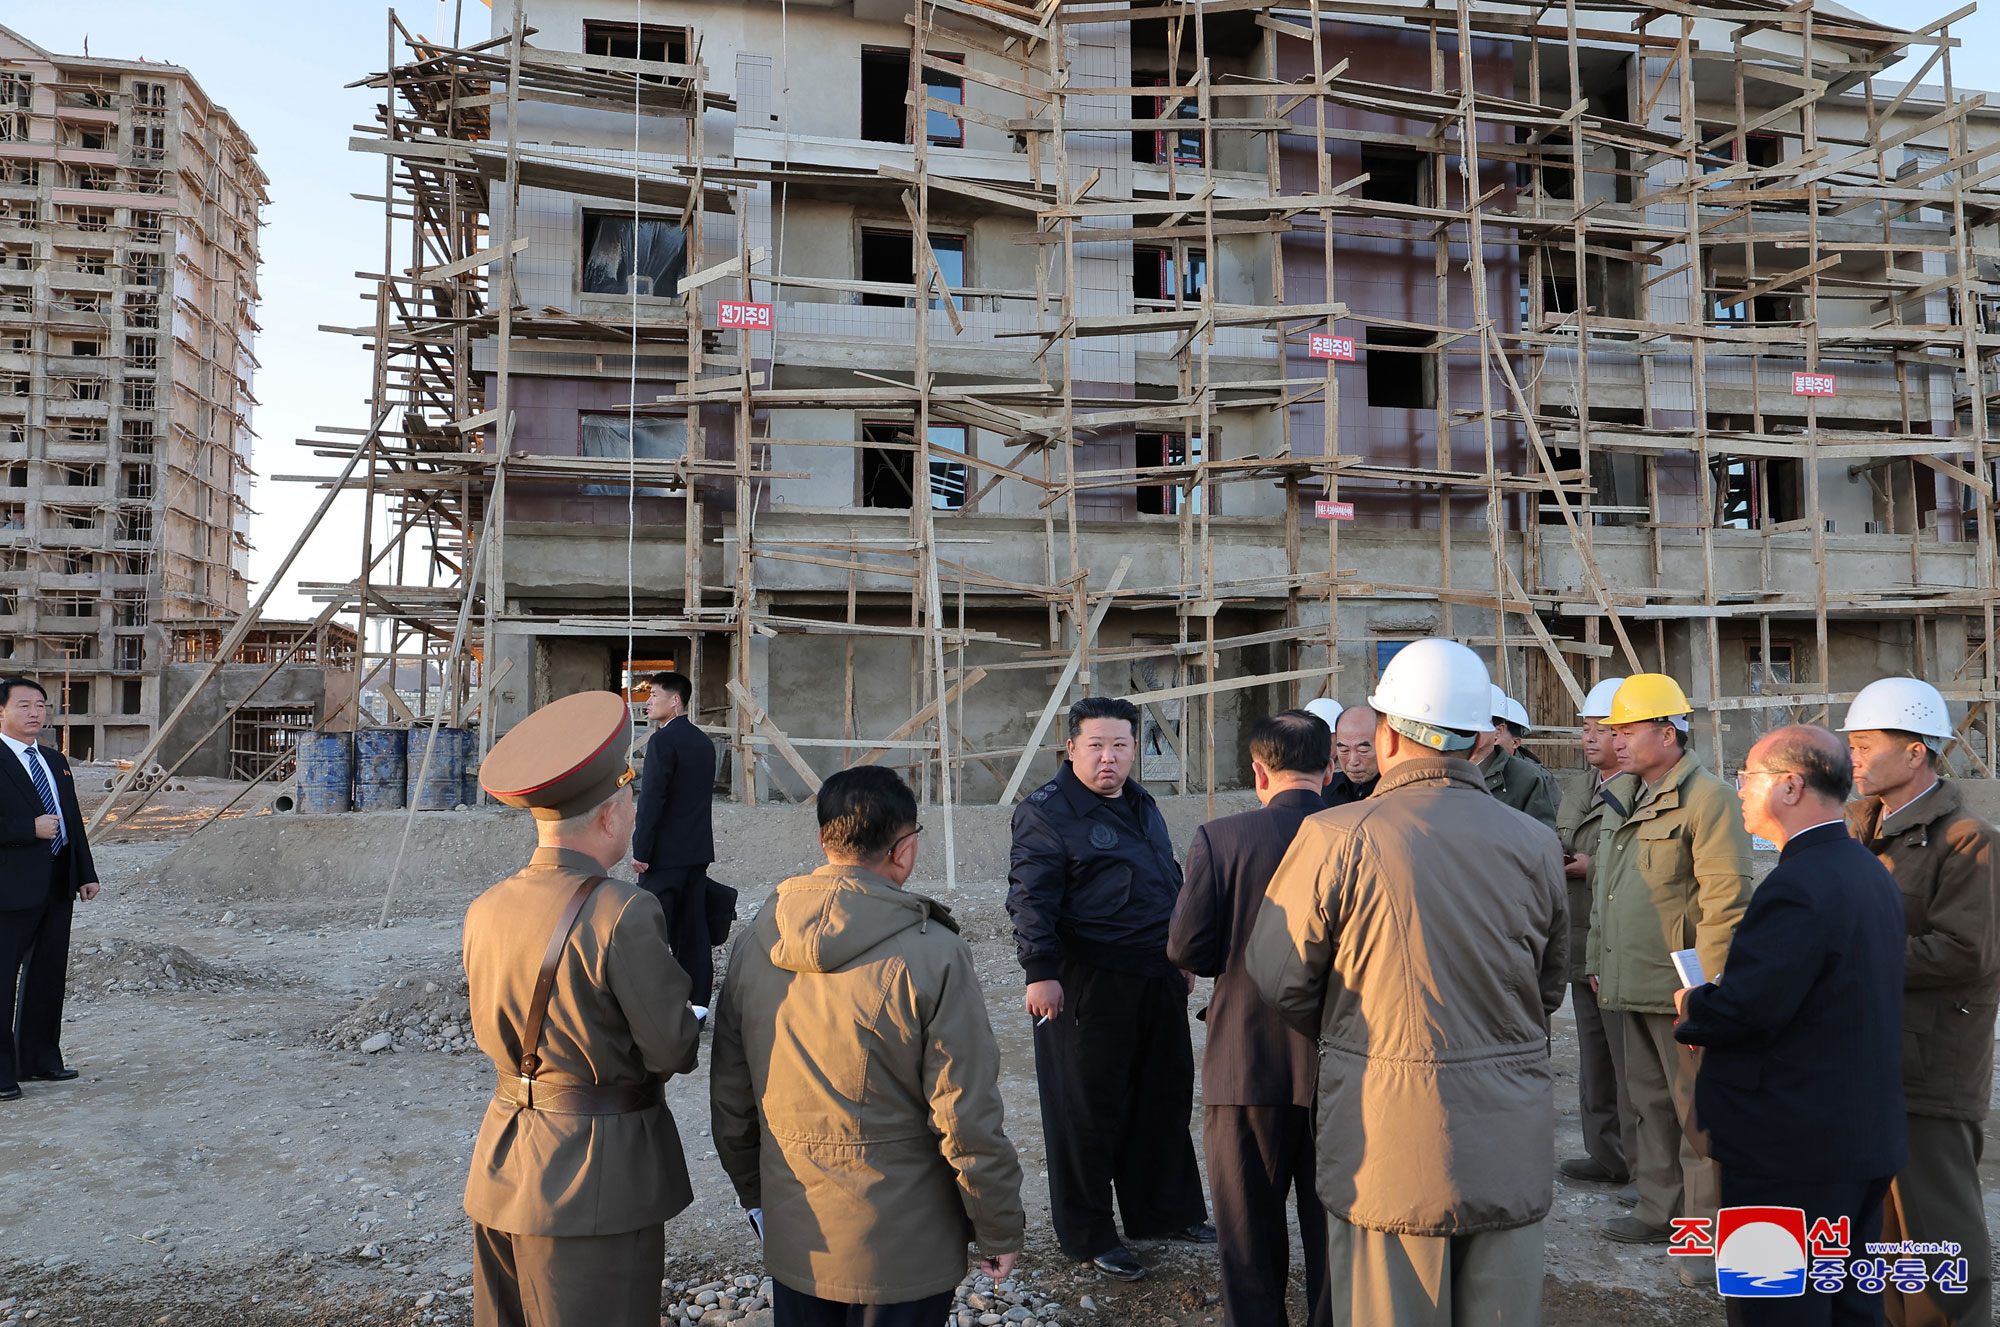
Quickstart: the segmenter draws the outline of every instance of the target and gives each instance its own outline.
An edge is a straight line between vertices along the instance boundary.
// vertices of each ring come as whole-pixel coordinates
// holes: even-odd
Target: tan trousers
[[[1985,1216],[1979,1171],[1984,1145],[1983,1128],[1977,1123],[1909,1114],[1907,1119],[1910,1160],[1894,1181],[1884,1206],[1882,1241],[1954,1242],[1960,1245],[1969,1271],[1965,1294],[1944,1294],[1931,1287],[1916,1295],[1904,1295],[1891,1286],[1883,1294],[1887,1320],[1895,1327],[1940,1327],[1960,1323],[1986,1324],[1993,1321],[1992,1251]],[[1935,1269],[1943,1258],[1925,1257],[1927,1267]]]
[[[1431,1237],[1382,1232],[1351,1225],[1329,1213],[1329,1283],[1333,1327],[1538,1327],[1543,1295],[1545,1228],[1542,1222],[1515,1229],[1454,1237]]]
[[[1636,1131],[1636,1120],[1624,1082],[1623,1055],[1624,1024],[1617,1013],[1600,1009],[1587,978],[1571,983],[1571,1002],[1577,1030],[1579,1122],[1587,1155],[1614,1175],[1629,1176]]]
[[[627,1233],[585,1237],[552,1237],[509,1234],[474,1224],[474,1327],[659,1327],[660,1289],[664,1259],[664,1226],[654,1225]]]
[[[1665,1228],[1675,1215],[1714,1219],[1719,1205],[1719,1177],[1716,1166],[1690,1140],[1688,1125],[1694,1113],[1695,1080],[1699,1062],[1692,1049],[1674,1041],[1674,1015],[1604,1010],[1605,1018],[1621,1020],[1626,1091],[1637,1122],[1632,1172],[1640,1200],[1633,1215],[1650,1226]]]

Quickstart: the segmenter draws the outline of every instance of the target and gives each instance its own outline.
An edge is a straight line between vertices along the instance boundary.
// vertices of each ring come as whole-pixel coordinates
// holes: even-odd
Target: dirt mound
[[[455,1054],[478,1053],[471,1032],[467,984],[461,971],[409,972],[386,983],[366,999],[352,1013],[324,1032],[327,1043],[336,1049],[374,1052],[399,1049],[420,1049]]]
[[[270,976],[246,968],[204,960],[183,947],[121,937],[107,937],[78,947],[72,955],[68,973],[70,999],[90,1000],[114,992],[140,993],[189,992],[242,993],[251,987],[275,984]]]

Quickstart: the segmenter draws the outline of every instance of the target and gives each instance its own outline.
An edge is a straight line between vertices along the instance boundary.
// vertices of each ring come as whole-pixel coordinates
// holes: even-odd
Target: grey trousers
[[[1986,1324],[1993,1321],[1992,1251],[1985,1216],[1979,1171],[1985,1141],[1980,1123],[1913,1115],[1906,1116],[1910,1161],[1892,1183],[1884,1208],[1882,1240],[1959,1243],[1969,1271],[1964,1294],[1943,1294],[1933,1286],[1916,1295],[1904,1295],[1891,1286],[1883,1294],[1887,1320],[1896,1327],[1940,1327],[1960,1323]],[[1943,1258],[1925,1257],[1926,1266],[1934,1270]]]
[[[1640,1200],[1633,1215],[1651,1226],[1665,1228],[1674,1215],[1715,1219],[1719,1205],[1719,1176],[1715,1163],[1703,1155],[1690,1140],[1688,1125],[1693,1115],[1697,1057],[1673,1038],[1674,1015],[1606,1011],[1607,1017],[1621,1019],[1626,1090],[1636,1119],[1636,1145],[1631,1169]]]
[[[1539,1327],[1543,1295],[1545,1228],[1542,1222],[1514,1229],[1453,1237],[1418,1236],[1376,1231],[1349,1224],[1329,1213],[1329,1285],[1334,1327]]]
[[[659,1327],[660,1289],[664,1259],[664,1225],[653,1225],[631,1232],[599,1236],[555,1237],[510,1234],[474,1224],[474,1327]]]
[[[1571,983],[1571,1001],[1577,1029],[1579,1065],[1578,1076],[1579,1121],[1587,1156],[1615,1175],[1628,1176],[1636,1139],[1636,1121],[1624,1082],[1623,1059],[1624,1024],[1616,1014],[1601,1010],[1587,978]]]

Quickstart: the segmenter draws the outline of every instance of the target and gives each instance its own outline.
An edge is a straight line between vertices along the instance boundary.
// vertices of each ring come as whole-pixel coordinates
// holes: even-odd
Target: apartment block
[[[55,54],[0,26],[0,669],[36,676],[50,687],[60,739],[72,757],[104,759],[139,755],[161,717],[163,675],[174,625],[239,614],[246,608],[259,227],[267,183],[247,135],[184,68],[147,62]]]
[[[1054,764],[1053,712],[1083,689],[1146,697],[1146,777],[1185,792],[1239,781],[1248,719],[1320,693],[1358,702],[1403,642],[1443,634],[1479,649],[1565,757],[1579,693],[1598,677],[1663,668],[1689,683],[1705,758],[1724,765],[1773,723],[1822,715],[1882,673],[1913,671],[1939,682],[1965,719],[1959,762],[1984,772],[1995,720],[1992,405],[2000,390],[2000,200],[1990,175],[2000,117],[1955,74],[1949,23],[1896,28],[1832,4],[1656,7],[1606,0],[1536,14],[1503,4],[934,3],[527,0],[495,3],[490,38],[379,73],[393,116],[355,146],[398,158],[401,188],[390,218],[419,217],[423,238],[376,294],[398,311],[380,396],[405,407],[389,451],[401,510],[459,507],[434,576],[471,589],[483,669],[511,668],[482,717],[490,737],[536,705],[659,659],[692,673],[738,796],[799,796],[822,773],[861,756],[903,764],[931,795],[1014,796]],[[435,588],[414,578],[369,590],[430,651],[444,648]],[[1886,77],[1914,51],[1921,85]]]

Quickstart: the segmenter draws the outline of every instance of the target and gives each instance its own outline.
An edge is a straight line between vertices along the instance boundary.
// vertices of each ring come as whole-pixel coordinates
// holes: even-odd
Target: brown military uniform
[[[569,847],[541,846],[525,869],[489,888],[467,909],[463,947],[475,1040],[499,1072],[473,1151],[463,1207],[475,1224],[475,1322],[478,1327],[658,1327],[664,1223],[693,1200],[682,1147],[659,1085],[694,1066],[700,1027],[688,1003],[690,980],[671,955],[662,908],[654,896],[624,881],[605,879],[601,863]],[[558,702],[518,725],[484,761],[481,780],[488,791],[546,821],[582,814],[618,794],[630,775],[624,759],[630,734],[621,697],[587,692]],[[538,983],[547,972],[546,996],[538,1002]],[[538,1032],[534,1010],[545,1002]]]

